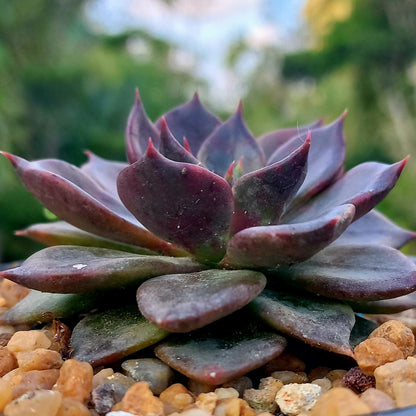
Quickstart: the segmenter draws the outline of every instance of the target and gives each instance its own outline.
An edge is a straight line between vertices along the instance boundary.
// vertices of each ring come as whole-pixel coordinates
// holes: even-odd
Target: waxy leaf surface
[[[277,276],[289,284],[294,285],[310,292],[333,298],[344,300],[375,300],[392,298],[407,294],[416,289],[416,265],[402,253],[390,247],[378,245],[354,245],[338,246],[334,245],[326,248],[305,262],[276,270]]]
[[[343,245],[350,244],[377,244],[389,246],[395,248],[400,248],[410,241],[416,238],[416,233],[403,229],[392,222],[382,214],[376,210],[372,210],[350,225],[344,233],[332,244],[339,244]]]
[[[246,305],[263,290],[266,284],[266,279],[262,273],[246,270],[206,270],[206,271],[184,274],[178,274],[161,276],[151,279],[140,286],[137,292],[137,299],[140,311],[150,321],[156,325],[171,332],[187,332],[202,327],[239,309]]]
[[[201,167],[186,163],[174,162],[160,155],[150,144],[145,157],[140,161],[130,166],[121,172],[118,179],[119,194],[124,204],[148,229],[167,240],[183,247],[194,254],[203,261],[217,261],[221,259],[225,251],[225,239],[230,224],[233,207],[233,198],[230,186],[224,179]]]
[[[264,134],[258,137],[257,141],[260,147],[263,151],[266,158],[266,160],[281,146],[290,139],[296,136],[307,133],[309,131],[322,126],[322,120],[318,120],[309,124],[291,128],[286,128],[273,131]]]
[[[126,251],[138,254],[156,255],[156,252],[136,246],[121,243],[107,239],[102,238],[73,226],[63,221],[57,221],[55,222],[34,224],[23,230],[19,230],[15,234],[19,236],[30,238],[43,244],[48,246],[63,245],[72,245],[92,247],[98,247]]]
[[[192,272],[201,270],[203,266],[189,258],[179,258],[164,256],[148,256],[101,248],[72,246],[54,246],[42,250],[32,255],[19,267],[6,271],[0,272],[0,276],[30,288],[46,292],[63,293],[83,293],[138,284],[150,277],[171,273]]]
[[[266,290],[251,302],[250,307],[263,321],[277,330],[301,340],[310,345],[333,352],[353,356],[349,343],[350,334],[355,322],[353,310],[347,305],[327,299]]]
[[[250,318],[245,316],[241,317],[238,313],[237,317],[226,318],[203,329],[186,334],[175,335],[158,345],[155,349],[156,356],[176,370],[190,378],[205,384],[218,385],[243,375],[261,366],[282,353],[286,345],[286,340],[281,336],[249,320]]]
[[[199,99],[198,94],[195,93],[192,99],[188,102],[177,107],[163,115],[169,128],[174,136],[178,140],[180,144],[183,144],[183,139],[185,136],[189,143],[192,152],[195,156],[197,154],[202,143],[211,133],[215,128],[221,124],[220,120],[204,108]],[[162,117],[155,124],[160,127]]]
[[[337,176],[343,167],[345,156],[345,141],[343,133],[343,124],[345,114],[330,125],[314,129],[311,133],[311,142],[308,160],[308,171],[306,177],[295,198],[292,205],[296,206],[319,192],[329,185]],[[277,149],[267,162],[268,165],[280,160],[286,157],[298,147],[306,138],[308,134],[304,133],[299,136],[294,137]]]
[[[72,358],[82,361],[88,362],[94,366],[98,366],[110,364],[119,360],[126,356],[152,345],[166,337],[168,333],[148,322],[139,312],[136,305],[129,305],[89,315],[80,321],[74,328],[71,339],[71,346],[75,349]]]
[[[87,312],[104,303],[109,302],[109,296],[101,293],[99,294],[94,293],[86,294],[68,294],[40,292],[32,289],[29,294],[11,308],[1,315],[0,322],[7,325],[28,324],[34,324],[52,321],[53,317],[58,318],[67,318],[83,312]]]
[[[219,127],[205,140],[198,153],[198,159],[210,170],[221,176],[225,175],[231,163],[242,158],[243,173],[247,173],[257,169],[262,168],[265,164],[265,160],[263,152],[260,148],[244,122],[240,105],[234,115],[233,115]]]
[[[234,211],[231,228],[232,234],[245,228],[262,225],[276,224],[279,220],[285,206],[293,197],[301,185],[305,177],[307,168],[306,166],[308,155],[310,141],[308,138],[304,144],[284,159],[266,167],[247,174],[243,176],[235,182],[233,186],[234,204]]]
[[[350,345],[353,350],[357,345],[366,340],[373,331],[379,326],[376,322],[356,314],[355,319],[355,323],[350,336]]]
[[[136,162],[146,151],[149,139],[150,137],[157,147],[159,143],[159,132],[158,130],[148,117],[145,110],[141,99],[138,90],[136,90],[136,99],[127,121],[125,136],[127,158],[130,163]]]
[[[346,173],[342,178],[338,180],[328,188],[298,211],[288,216],[287,221],[294,222],[301,222],[315,218],[333,207],[343,204],[352,204],[356,207],[355,220],[360,218],[375,207],[389,192],[395,185],[406,163],[407,158],[402,161],[391,165],[374,162],[366,162],[355,167]]]
[[[10,160],[26,187],[43,205],[61,219],[79,228],[106,238],[144,247],[172,255],[184,255],[182,251],[161,239],[142,227],[130,212],[124,207],[119,198],[108,193],[105,189],[79,169],[63,161],[51,159],[30,162],[16,156],[4,153]]]
[[[306,260],[335,240],[348,226],[354,217],[355,209],[353,205],[342,205],[332,210],[326,214],[312,221],[301,223],[254,227],[245,229],[234,235],[228,244],[227,253],[222,263],[238,267],[253,267],[276,268],[284,265],[288,265]]]

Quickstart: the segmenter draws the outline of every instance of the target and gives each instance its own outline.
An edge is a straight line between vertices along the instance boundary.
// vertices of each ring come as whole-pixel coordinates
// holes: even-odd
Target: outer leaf
[[[337,299],[358,301],[363,300],[376,300],[397,297],[411,292],[416,289],[416,265],[402,253],[390,247],[375,245],[348,245],[344,246],[330,246],[303,263],[280,269],[276,271],[277,276],[289,284],[294,285],[310,292]]]
[[[369,162],[358,165],[349,171],[340,179],[298,211],[288,215],[287,221],[294,222],[300,222],[315,218],[333,207],[343,204],[355,204],[356,210],[354,221],[358,219],[375,207],[390,191],[396,183],[408,159],[408,157],[400,162],[390,165],[374,162]]]
[[[164,117],[162,117],[160,124],[160,145],[159,149],[160,153],[169,159],[174,161],[181,162],[196,164],[200,164],[200,162],[187,150],[182,146],[179,143],[170,131],[167,125]]]
[[[111,161],[101,158],[89,151],[85,151],[88,157],[88,162],[81,166],[81,171],[91,178],[92,178],[102,186],[105,190],[107,192],[114,197],[118,198],[116,182],[117,184],[117,177],[121,170],[128,166],[127,163]]]
[[[184,255],[183,251],[169,244],[142,227],[125,207],[121,203],[118,198],[111,195],[92,179],[87,176],[79,169],[63,161],[50,159],[33,162],[2,152],[5,156],[9,158],[26,187],[45,207],[62,219],[79,228],[99,235],[103,237],[144,247],[171,255]]]
[[[359,344],[367,339],[371,333],[379,326],[376,322],[356,314],[355,319],[355,324],[351,332],[350,341],[351,348],[355,348]]]
[[[260,168],[265,165],[265,160],[264,155],[257,143],[255,139],[249,131],[243,119],[241,106],[241,102],[235,114],[220,126],[205,140],[198,153],[198,159],[210,170],[221,176],[225,175],[231,163],[238,160],[242,157],[243,171],[246,173]]]
[[[299,224],[255,227],[245,229],[234,235],[228,245],[226,256],[223,261],[223,265],[231,265],[235,267],[256,267],[277,268],[284,265],[288,265],[306,260],[327,246],[338,237],[346,229],[353,219],[355,210],[354,205],[344,205],[334,209],[316,220]]]
[[[160,359],[176,370],[190,378],[206,384],[219,385],[243,375],[259,367],[282,353],[286,345],[286,339],[250,321],[246,316],[239,314],[234,318],[222,320],[204,329],[171,337],[157,346],[154,351]]]
[[[144,319],[137,310],[137,306],[132,305],[122,307],[108,310],[95,314],[89,315],[78,323],[74,328],[71,339],[71,344],[74,349],[74,353],[72,358],[82,361],[88,362],[94,366],[106,365],[119,360],[122,358],[156,343],[168,335],[166,331],[156,327]]]
[[[42,250],[29,257],[20,267],[0,272],[0,276],[33,289],[50,292],[61,293],[83,293],[106,289],[123,287],[137,284],[148,278],[169,273],[192,272],[201,270],[203,266],[188,258],[176,258],[164,256],[145,256],[119,251],[100,248],[71,246],[54,246]]]
[[[281,146],[290,139],[301,134],[305,134],[309,131],[322,126],[322,120],[317,120],[317,121],[304,125],[292,128],[281,129],[274,131],[266,133],[257,138],[257,141],[260,147],[263,151],[267,160],[272,154]]]
[[[200,101],[197,93],[195,93],[192,99],[188,102],[175,108],[164,115],[167,123],[175,138],[176,137],[182,145],[184,136],[188,141],[193,154],[197,154],[202,143],[217,126],[221,124],[220,120],[204,108]],[[161,124],[161,117],[156,123],[159,128]]]
[[[263,290],[266,284],[266,279],[263,274],[254,271],[242,270],[227,271],[223,270],[206,270],[206,271],[184,274],[166,275],[151,279],[140,286],[137,292],[137,299],[140,311],[150,321],[156,325],[171,332],[187,332],[204,326],[214,321],[224,317],[246,305]]]
[[[180,245],[193,253],[203,261],[217,261],[222,258],[224,251],[226,234],[229,228],[233,207],[233,200],[231,188],[224,179],[201,167],[186,163],[175,162],[161,156],[150,143],[146,155],[141,161],[132,165],[121,172],[118,179],[118,188],[121,199],[127,208],[150,230],[167,240]]]
[[[326,299],[309,296],[293,295],[288,293],[266,290],[250,303],[252,310],[265,322],[277,330],[301,340],[310,345],[336,353],[353,356],[349,343],[350,334],[355,322],[354,312],[349,306]]]
[[[308,172],[306,177],[293,202],[295,206],[302,203],[328,186],[337,176],[342,169],[345,157],[345,141],[343,133],[343,123],[346,113],[330,125],[314,129],[311,133],[311,143],[308,161]],[[302,143],[306,139],[306,134],[302,134],[293,138],[277,149],[267,162],[267,164],[271,164],[286,157]]]
[[[127,159],[131,163],[136,162],[144,154],[147,147],[149,138],[153,140],[156,146],[158,146],[159,140],[159,133],[157,129],[148,117],[145,110],[138,91],[136,88],[136,97],[135,102],[129,116],[127,123],[125,135]]]
[[[291,200],[301,185],[306,175],[306,166],[308,155],[310,141],[308,137],[305,143],[287,157],[281,161],[245,175],[235,182],[233,187],[234,201],[234,211],[231,229],[233,234],[245,228],[262,225],[276,224],[280,217],[287,202]]]
[[[386,245],[395,248],[400,248],[410,241],[416,238],[416,233],[403,229],[392,222],[382,214],[376,210],[372,210],[355,222],[349,226],[339,239],[333,243],[342,245],[351,244],[375,244]]]
[[[101,293],[99,294],[94,293],[88,294],[73,294],[45,293],[34,290],[32,290],[27,296],[11,308],[1,315],[0,320],[2,324],[14,325],[21,324],[34,324],[52,321],[53,317],[58,318],[67,318],[77,314],[91,310],[106,301],[109,302],[109,296]]]
[[[141,247],[116,242],[111,240],[105,239],[79,229],[63,221],[58,221],[56,222],[34,224],[23,230],[17,231],[15,234],[19,236],[27,237],[44,244],[48,246],[63,245],[72,245],[92,247],[98,247],[126,251],[138,254],[154,255],[158,253]]]

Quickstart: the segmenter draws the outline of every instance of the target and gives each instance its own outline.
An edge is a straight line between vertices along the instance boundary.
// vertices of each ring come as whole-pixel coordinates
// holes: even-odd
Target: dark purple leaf
[[[309,131],[322,126],[322,119],[316,121],[309,124],[304,125],[291,128],[286,128],[266,133],[257,138],[257,141],[260,147],[263,151],[267,160],[272,154],[282,145],[290,139],[301,134],[307,133]]]
[[[379,300],[373,301],[361,301],[354,302],[350,301],[348,303],[356,312],[374,314],[389,314],[401,312],[410,309],[416,308],[416,292],[412,292],[405,295],[390,299]]]
[[[83,293],[138,284],[151,277],[171,273],[183,273],[203,270],[203,266],[189,258],[180,258],[164,256],[148,256],[101,248],[70,246],[55,246],[46,248],[30,256],[20,267],[0,272],[0,276],[30,288],[42,291],[58,293]]]
[[[386,245],[395,248],[400,248],[410,241],[416,238],[416,233],[403,229],[392,222],[378,211],[372,210],[363,216],[358,220],[349,226],[347,230],[333,243],[342,245],[351,244],[375,244]]]
[[[140,310],[145,317],[154,324],[171,332],[187,332],[204,326],[228,315],[246,305],[263,290],[266,284],[266,279],[262,273],[246,270],[218,270],[214,269],[195,273],[168,275],[161,276],[151,279],[140,286],[137,292],[137,300]]]
[[[13,165],[26,187],[46,208],[63,220],[79,228],[112,240],[116,240],[124,243],[136,245],[171,255],[184,255],[183,251],[166,242],[145,229],[124,206],[116,195],[112,195],[105,191],[103,187],[76,167],[60,160],[50,159],[31,162],[13,155],[3,152]]]
[[[164,117],[162,117],[160,124],[160,143],[159,150],[161,154],[165,156],[165,157],[174,161],[180,162],[191,163],[197,165],[201,163],[187,150],[181,145],[179,143],[170,131],[167,125]]]
[[[118,198],[117,187],[117,177],[121,170],[128,166],[127,163],[111,161],[101,158],[89,151],[85,152],[88,157],[88,162],[81,166],[81,171],[88,176],[92,178],[102,186],[104,190],[114,197]]]
[[[128,118],[125,135],[127,159],[131,163],[133,163],[140,159],[147,149],[149,139],[150,137],[158,148],[159,142],[159,134],[158,130],[148,117],[145,110],[138,91],[136,88],[136,95],[135,102]]]
[[[16,235],[30,238],[43,244],[48,246],[63,245],[74,245],[92,247],[99,247],[112,249],[126,251],[138,254],[154,255],[158,253],[141,247],[125,244],[99,237],[95,235],[79,229],[63,221],[58,221],[56,222],[34,224],[23,230],[16,231]]]
[[[303,341],[308,344],[322,349],[352,357],[353,353],[349,344],[350,333],[354,325],[355,319],[353,310],[345,304],[322,298],[266,290],[250,303],[250,307],[263,321],[277,330]]]
[[[268,225],[277,223],[286,204],[294,196],[304,180],[306,173],[306,166],[308,155],[310,141],[308,138],[304,144],[290,154],[287,158],[266,167],[247,174],[234,182],[233,190],[234,200],[234,211],[231,228],[233,234],[245,228],[262,225]]]
[[[130,305],[89,315],[80,321],[74,328],[71,339],[71,345],[74,350],[72,357],[77,360],[88,362],[94,366],[108,365],[149,346],[154,344],[166,337],[168,333],[148,322],[139,312],[136,305]]]
[[[407,294],[416,289],[416,265],[402,253],[395,249],[386,246],[376,245],[348,245],[344,246],[329,246],[305,262],[282,268],[275,271],[275,278],[280,279],[290,284],[316,294],[342,300],[350,300],[357,301],[386,299]]]
[[[191,164],[171,161],[158,153],[150,143],[145,156],[142,160],[128,167],[119,174],[118,187],[121,199],[125,205],[148,229],[167,240],[184,247],[203,261],[218,261],[224,256],[226,235],[230,224],[233,207],[233,198],[231,188],[225,180],[202,167]]]
[[[31,324],[37,324],[43,322],[48,322],[55,318],[59,319],[66,318],[76,315],[82,312],[87,312],[102,304],[105,297],[103,294],[92,293],[88,294],[71,294],[49,293],[40,292],[32,289],[29,294],[14,306],[1,315],[0,319],[0,323],[4,325]]]
[[[396,183],[406,163],[408,158],[407,158],[395,164],[390,165],[374,162],[367,162],[359,165],[350,170],[340,179],[307,204],[302,208],[285,217],[285,220],[289,222],[301,222],[313,219],[334,207],[343,204],[352,204],[356,206],[356,211],[354,221],[360,218],[372,209],[386,196]]]
[[[343,167],[345,156],[345,141],[343,133],[343,123],[346,113],[344,113],[341,117],[328,126],[317,128],[311,131],[311,142],[308,160],[308,171],[305,179],[292,204],[295,206],[302,203],[328,186],[337,176],[339,172]],[[276,150],[266,163],[269,165],[286,157],[294,150],[306,139],[307,134],[305,133],[291,139]]]
[[[220,120],[204,108],[200,101],[197,93],[195,93],[192,99],[188,102],[175,108],[164,115],[169,128],[174,136],[178,140],[180,144],[183,144],[183,139],[185,136],[188,141],[193,154],[197,154],[202,143],[221,122]],[[161,123],[161,117],[156,121],[156,126],[160,127]]]
[[[247,173],[265,166],[265,160],[263,152],[248,129],[243,119],[242,113],[241,102],[235,114],[233,115],[213,132],[204,142],[199,151],[198,158],[207,168],[221,176],[225,175],[230,165],[233,161],[237,161],[242,157],[243,172]]]
[[[188,334],[182,334],[170,337],[155,348],[155,352],[158,357],[171,367],[190,378],[205,384],[218,385],[241,376],[261,366],[282,353],[286,345],[286,340],[281,336],[254,322],[244,315],[238,315],[226,318],[200,330],[195,331]]]
[[[354,216],[355,209],[353,205],[342,205],[313,221],[302,223],[255,227],[245,229],[234,235],[228,244],[227,253],[223,263],[235,267],[258,267],[277,268],[281,266],[304,261],[327,246],[338,237],[348,226]]]
[[[356,314],[355,319],[355,324],[351,332],[350,339],[350,344],[352,349],[353,349],[362,342],[366,340],[373,331],[379,326],[376,322]]]

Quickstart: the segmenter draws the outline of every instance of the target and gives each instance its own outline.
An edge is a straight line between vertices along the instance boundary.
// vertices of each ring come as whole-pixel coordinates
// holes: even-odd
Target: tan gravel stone
[[[312,408],[321,394],[321,387],[315,384],[308,383],[300,384],[293,383],[284,386],[279,390],[276,396],[276,402],[283,413],[292,416],[302,416],[310,412]]]
[[[231,387],[237,390],[239,394],[239,397],[242,397],[245,390],[248,389],[252,388],[253,386],[252,380],[248,377],[247,376],[243,376],[236,379],[230,381],[222,385],[223,388],[227,388]]]
[[[415,345],[415,338],[412,332],[412,330],[403,323],[397,320],[389,320],[381,325],[377,328],[370,334],[369,338],[378,337],[384,338],[393,343],[402,351],[404,358],[406,358],[414,353]]]
[[[108,382],[108,377],[112,376],[114,374],[114,370],[111,368],[105,368],[94,374],[93,379],[93,386],[92,388],[94,389],[99,385],[103,383]]]
[[[117,409],[137,415],[143,416],[156,415],[164,415],[164,404],[160,399],[154,396],[149,387],[147,382],[138,382],[129,388],[118,406],[113,407],[113,410]]]
[[[18,367],[18,365],[15,357],[10,351],[7,347],[0,347],[0,377],[1,377],[8,373],[12,370]]]
[[[195,402],[196,406],[200,409],[203,410],[212,415],[215,409],[218,398],[216,394],[213,392],[210,392],[206,393],[202,393],[198,395]]]
[[[61,405],[57,412],[56,416],[89,416],[92,414],[91,413],[87,406],[80,402],[79,401],[67,398],[63,398],[62,401]]]
[[[396,345],[384,338],[374,337],[361,342],[354,350],[354,356],[358,365],[365,375],[373,375],[375,369],[387,363],[402,359],[403,359],[403,353]]]
[[[332,383],[336,381],[336,380],[343,379],[343,378],[347,372],[347,370],[341,369],[334,369],[336,370],[332,370],[327,373],[326,376]]]
[[[200,382],[195,380],[189,379],[187,385],[187,386],[189,390],[193,395],[197,396],[201,393],[205,393],[212,392],[215,390],[215,386]]]
[[[165,413],[168,414],[173,412],[177,412],[183,410],[187,407],[194,402],[194,397],[190,391],[186,387],[179,383],[175,383],[169,387],[160,394],[159,399],[164,403],[165,409]]]
[[[316,379],[319,379],[324,377],[332,370],[328,367],[315,367],[317,368],[313,368],[308,374],[308,381],[311,382]]]
[[[379,412],[396,408],[396,404],[394,400],[388,395],[380,390],[373,388],[368,389],[360,395],[361,400],[369,406],[372,412]]]
[[[27,393],[14,400],[5,407],[4,412],[5,416],[56,416],[58,410],[62,401],[62,396],[59,392],[43,389],[39,389]]]
[[[237,390],[233,388],[218,388],[214,390],[214,392],[219,400],[222,399],[235,397],[239,397],[239,394]]]
[[[395,400],[398,407],[404,407],[416,405],[416,382],[400,381],[395,381],[392,386]]]
[[[12,399],[12,387],[10,383],[2,379],[0,379],[0,412],[2,412],[6,404],[8,404]]]
[[[3,279],[0,283],[0,291],[1,297],[5,299],[5,304],[9,309],[25,297],[31,291],[25,287],[6,279]]]
[[[34,350],[38,348],[49,348],[51,344],[50,339],[46,336],[44,332],[39,330],[31,330],[29,331],[19,331],[14,333],[7,345],[7,347],[10,351],[15,353],[23,351],[30,351]]]
[[[53,389],[62,393],[63,397],[73,399],[85,404],[88,402],[92,388],[93,370],[90,364],[85,362],[81,362],[70,358],[69,360],[65,361],[60,370],[58,379]]]
[[[371,412],[371,410],[368,405],[363,402],[357,395],[347,388],[339,387],[332,389],[320,396],[311,411],[311,416],[341,416],[364,415]]]
[[[43,389],[47,390],[51,389],[57,380],[59,376],[59,369],[50,369],[48,370],[34,370],[26,372],[20,372],[11,379],[13,394],[14,399],[25,393],[29,392],[35,389]]]
[[[233,416],[240,415],[241,400],[235,397],[228,397],[230,398],[226,398],[218,400],[217,403],[216,407],[214,412],[215,416]]]
[[[38,348],[32,351],[24,351],[16,353],[17,362],[19,367],[24,371],[39,370],[43,370],[57,368],[59,369],[62,366],[63,362],[61,355],[55,351],[43,348]]]
[[[282,381],[283,384],[300,383],[306,383],[308,380],[306,373],[302,372],[287,371],[281,370],[283,371],[276,371],[271,374],[271,376],[278,380]]]
[[[268,377],[260,380],[259,389],[247,389],[244,393],[243,397],[247,402],[250,406],[258,412],[273,412],[276,410],[277,406],[275,399],[277,393],[283,386],[282,381],[278,380],[273,377]]]
[[[390,397],[394,398],[393,384],[396,382],[406,381],[404,382],[416,382],[416,359],[412,357],[408,357],[406,360],[402,359],[397,361],[385,364],[379,367],[374,371],[374,375],[376,380],[376,388],[384,392],[390,396]]]
[[[330,380],[328,378],[324,377],[325,378],[316,379],[311,382],[313,384],[315,384],[321,387],[321,392],[322,394],[331,389],[332,388],[332,384]]]

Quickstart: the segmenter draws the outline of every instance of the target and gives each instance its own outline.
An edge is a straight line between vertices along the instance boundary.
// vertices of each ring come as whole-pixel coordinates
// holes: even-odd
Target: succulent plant
[[[0,318],[3,323],[44,322],[52,317],[84,316],[74,327],[72,338],[74,357],[98,365],[110,363],[155,343],[155,354],[173,368],[193,379],[217,385],[261,366],[284,351],[287,338],[297,338],[312,346],[351,357],[357,312],[378,312],[402,310],[416,305],[416,264],[398,249],[416,236],[392,223],[374,208],[394,186],[407,160],[390,165],[374,162],[363,163],[344,173],[345,142],[343,131],[345,113],[331,124],[323,126],[321,121],[300,127],[274,131],[255,139],[244,122],[241,105],[227,121],[222,122],[203,107],[196,94],[190,101],[168,112],[154,123],[147,116],[138,92],[126,128],[127,163],[107,161],[87,151],[88,162],[79,168],[60,160],[48,159],[31,162],[4,152],[27,188],[60,221],[34,225],[17,233],[51,246],[32,255],[18,267],[0,272],[0,276],[33,289],[29,295]]]

